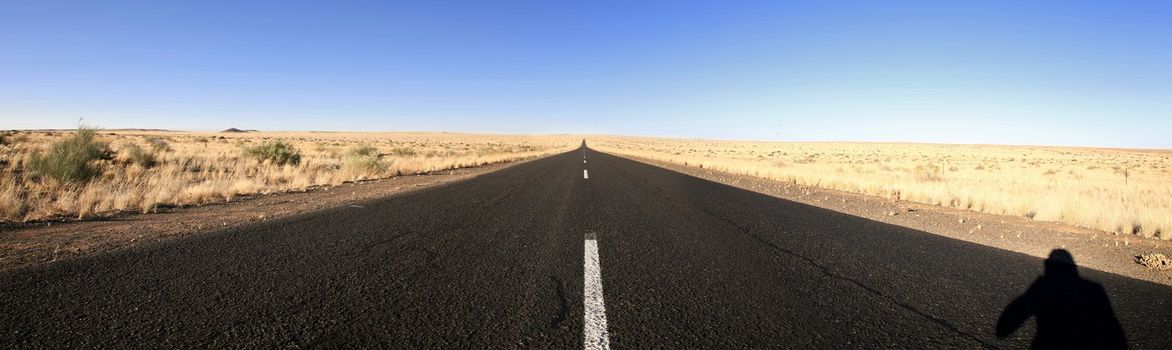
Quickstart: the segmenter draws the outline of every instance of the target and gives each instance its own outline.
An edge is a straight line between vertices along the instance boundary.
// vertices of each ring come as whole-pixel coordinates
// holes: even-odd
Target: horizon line
[[[219,130],[207,129],[171,129],[149,128],[98,128],[102,131],[127,132],[156,132],[234,134],[265,133],[359,133],[368,134],[391,133],[448,134],[518,136],[566,136],[646,138],[691,141],[716,141],[739,142],[772,143],[872,144],[901,144],[924,145],[959,146],[1024,147],[1047,148],[1112,150],[1131,151],[1172,152],[1172,148],[1155,148],[1145,147],[1033,144],[993,143],[949,143],[945,142],[874,140],[767,140],[760,139],[678,136],[584,133],[561,132],[545,133],[506,133],[461,131],[395,130],[366,131],[346,130],[272,130],[240,129],[236,132],[227,132],[228,129]],[[39,128],[37,129],[7,129],[7,131],[30,132],[67,132],[76,130],[76,128]]]

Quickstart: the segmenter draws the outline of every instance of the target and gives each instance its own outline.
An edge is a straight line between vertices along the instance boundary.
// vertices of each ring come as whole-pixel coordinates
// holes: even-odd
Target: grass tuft
[[[377,148],[366,145],[360,145],[349,150],[343,164],[343,168],[350,176],[352,180],[364,179],[377,176],[385,172],[389,166],[386,162],[382,160]]]
[[[167,152],[171,150],[170,144],[167,139],[160,137],[155,137],[146,137],[145,139],[148,145],[156,152]]]
[[[141,166],[145,168],[150,168],[156,166],[158,163],[158,158],[153,152],[148,151],[137,145],[133,144],[129,144],[122,149],[125,153],[127,162]]]
[[[101,175],[101,170],[92,163],[105,157],[107,152],[107,145],[96,140],[97,129],[83,126],[79,126],[78,130],[71,136],[52,144],[47,152],[43,153],[36,151],[30,154],[27,166],[29,171],[35,175],[65,183],[83,183]]]
[[[399,157],[408,157],[416,155],[416,151],[412,148],[408,147],[398,147],[391,149],[390,154]]]

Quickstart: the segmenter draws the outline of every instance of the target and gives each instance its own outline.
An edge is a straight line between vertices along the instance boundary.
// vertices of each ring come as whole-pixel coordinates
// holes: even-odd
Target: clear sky
[[[104,128],[316,130],[420,130],[523,133],[585,133],[777,140],[839,140],[1080,145],[1172,148],[1172,1],[930,1],[918,2],[872,1],[749,2],[733,1],[523,1],[318,1],[314,2],[5,0],[0,2],[0,128],[68,128],[80,118]]]

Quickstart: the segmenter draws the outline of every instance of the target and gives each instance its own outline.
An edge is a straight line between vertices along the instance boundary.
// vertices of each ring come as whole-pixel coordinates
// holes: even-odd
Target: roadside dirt
[[[304,192],[290,192],[236,197],[230,202],[200,206],[162,209],[158,213],[144,214],[139,213],[123,214],[96,220],[28,223],[11,223],[0,225],[0,270],[4,270],[52,262],[184,236],[245,225],[330,208],[351,205],[370,199],[389,196],[470,178],[531,160],[444,171],[421,175],[403,176],[308,190]]]
[[[701,178],[784,199],[886,223],[898,225],[930,233],[1001,249],[1046,258],[1052,249],[1066,249],[1072,253],[1078,265],[1116,274],[1166,285],[1172,285],[1172,270],[1160,271],[1137,264],[1137,256],[1154,253],[1172,256],[1172,242],[1135,236],[1121,235],[1051,222],[1036,221],[1025,218],[988,214],[965,210],[947,208],[811,187],[634,157],[615,155]]]

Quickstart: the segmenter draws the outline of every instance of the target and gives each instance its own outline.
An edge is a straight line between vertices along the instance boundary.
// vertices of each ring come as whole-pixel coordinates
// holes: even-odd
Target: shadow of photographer
[[[1113,311],[1109,298],[1101,285],[1080,277],[1072,255],[1064,249],[1054,249],[1044,263],[1045,270],[1042,276],[1038,277],[1029,288],[1006,307],[1000,316],[996,326],[996,335],[1002,339],[1015,332],[1029,317],[1036,317],[1036,334],[1032,344],[1032,349],[1127,349],[1126,337]]]

